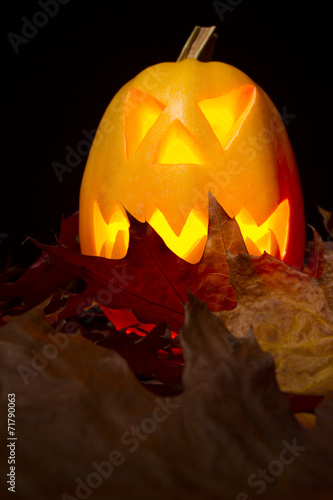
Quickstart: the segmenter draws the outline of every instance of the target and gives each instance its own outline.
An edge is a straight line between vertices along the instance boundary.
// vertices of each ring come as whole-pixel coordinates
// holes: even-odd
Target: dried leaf
[[[140,322],[157,324],[166,321],[175,332],[183,322],[183,305],[186,301],[189,289],[200,298],[205,300],[213,310],[234,308],[236,304],[235,292],[229,281],[229,270],[226,258],[226,250],[232,253],[247,252],[237,223],[234,219],[230,219],[210,194],[209,214],[210,218],[208,240],[203,256],[198,264],[190,264],[177,256],[167,248],[160,236],[146,223],[140,223],[128,214],[131,223],[130,230],[130,242],[127,256],[119,261],[82,255],[76,252],[75,225],[77,221],[77,215],[64,224],[61,234],[61,241],[55,246],[46,246],[34,241],[37,246],[41,247],[52,263],[48,265],[48,258],[42,257],[39,272],[33,267],[16,283],[4,285],[0,294],[0,301],[8,300],[2,307],[4,315],[9,314],[8,297],[17,297],[21,305],[16,312],[21,313],[46,299],[60,288],[70,292],[69,283],[75,275],[82,278],[88,286],[80,295],[71,293],[63,309],[59,315],[59,320],[67,317],[84,304],[88,307],[96,299],[102,306],[114,309],[131,309]],[[38,288],[36,294],[31,294],[31,288],[38,281]]]
[[[22,270],[20,269],[22,275],[19,279],[13,280],[11,274],[7,273],[0,282],[0,324],[5,324],[7,317],[19,315],[29,310],[44,301],[52,295],[57,292],[59,288],[70,289],[72,280],[76,277],[69,264],[56,265],[51,263],[46,251],[22,274]],[[77,239],[78,229],[78,212],[69,217],[62,220],[61,229],[59,237],[59,244],[63,245],[74,251],[79,251],[79,247]]]
[[[324,263],[324,248],[322,239],[316,230],[311,225],[310,227],[312,228],[314,239],[311,243],[311,253],[302,271],[312,277],[318,279],[321,275],[323,271]]]
[[[331,498],[333,486],[333,395],[327,395],[315,411],[316,418],[315,427],[304,428],[293,415],[289,405],[279,390],[274,373],[274,363],[271,355],[261,350],[251,333],[241,343],[234,339],[216,316],[202,303],[190,295],[181,335],[186,367],[183,375],[184,391],[178,396],[165,398],[146,391],[135,378],[125,361],[116,352],[95,345],[78,335],[62,337],[45,321],[37,308],[15,319],[0,330],[0,379],[2,390],[0,413],[7,414],[7,393],[16,393],[17,436],[16,471],[16,496],[28,500],[85,498],[124,500],[176,499],[183,500],[235,500],[255,498],[274,500],[316,499],[327,500]],[[7,447],[1,442],[0,461],[7,468]],[[7,436],[7,422],[1,419],[1,436]],[[230,351],[230,342],[235,348]]]
[[[260,345],[264,350],[272,353],[276,364],[277,377],[281,390],[289,393],[322,394],[333,388],[333,251],[327,251],[324,255],[324,270],[321,278],[317,280],[268,255],[253,257],[245,255],[228,256],[231,282],[235,288],[238,302],[237,308],[232,311],[221,311],[219,315],[233,334],[238,337],[245,337],[251,325]]]
[[[91,315],[92,308],[99,304],[115,328],[111,331],[132,327],[129,331],[138,333],[140,328],[144,328],[143,336],[157,324],[167,322],[174,332],[183,322],[183,306],[189,289],[206,302],[212,310],[222,309],[221,315],[237,337],[245,335],[251,324],[262,347],[275,355],[279,383],[286,393],[320,395],[332,385],[332,364],[331,305],[333,301],[332,266],[329,248],[324,253],[322,240],[315,230],[311,254],[302,272],[296,271],[280,261],[269,257],[243,257],[243,266],[234,264],[233,283],[237,291],[239,303],[234,311],[224,312],[236,306],[235,290],[229,281],[229,269],[225,251],[247,253],[237,222],[226,215],[214,198],[210,196],[210,213],[209,236],[202,261],[195,265],[187,263],[170,252],[161,239],[148,224],[141,224],[131,218],[131,242],[127,257],[119,261],[78,255],[77,230],[78,214],[63,222],[58,246],[41,246],[46,253],[16,282],[3,285],[0,293],[3,315],[17,315],[48,298],[48,303],[45,312],[51,324],[71,318],[76,322]],[[181,363],[171,349],[170,359],[166,360],[155,352],[144,370],[138,361],[141,355],[140,344],[129,346],[113,336],[113,340],[107,339],[107,345],[125,357],[135,373],[154,378],[173,388],[180,388]],[[308,400],[299,399],[293,403],[299,407],[308,406]],[[85,328],[85,334],[93,340],[97,330],[89,331]]]
[[[66,289],[74,278],[75,274],[68,263],[64,262],[61,266],[52,264],[49,258],[45,252],[18,280],[12,283],[0,283],[0,310],[4,323],[7,316],[14,316],[19,315],[29,310],[48,298],[61,287]]]
[[[112,349],[119,353],[127,362],[136,375],[149,379],[159,380],[161,383],[178,390],[181,388],[181,376],[183,365],[183,359],[179,360],[179,357],[173,356],[172,351],[173,342],[171,336],[171,332],[166,324],[160,324],[151,330],[146,336],[142,337],[132,336],[120,331],[114,332],[108,331],[104,338],[100,339],[96,342],[98,345]],[[166,355],[169,353],[169,359],[165,358],[161,355],[162,350]],[[87,338],[91,339],[91,335],[87,335]]]
[[[324,225],[327,231],[330,235],[332,238],[333,236],[333,213],[332,211],[328,211],[317,205],[318,210],[322,216]]]

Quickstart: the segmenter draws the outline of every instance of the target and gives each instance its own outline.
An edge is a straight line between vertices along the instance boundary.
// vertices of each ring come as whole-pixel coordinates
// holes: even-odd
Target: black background
[[[96,128],[107,105],[118,89],[145,67],[164,61],[175,61],[183,45],[195,25],[207,26],[216,25],[219,36],[213,59],[234,65],[246,73],[267,92],[281,113],[285,105],[288,112],[296,115],[287,128],[297,159],[303,188],[307,222],[315,227],[327,239],[316,204],[331,210],[333,201],[331,182],[332,162],[331,158],[332,136],[331,118],[332,86],[329,75],[331,44],[329,28],[330,4],[299,1],[252,0],[230,1],[231,10],[219,15],[212,1],[115,2],[92,0],[72,0],[60,6],[58,14],[49,20],[27,44],[20,44],[16,55],[7,35],[10,31],[21,36],[24,15],[30,21],[41,8],[35,0],[7,3],[2,6],[3,14],[2,39],[4,52],[3,65],[3,108],[1,185],[0,252],[3,260],[9,249],[15,261],[24,266],[38,255],[32,244],[21,245],[27,234],[47,244],[54,241],[53,231],[58,234],[62,215],[69,215],[77,210],[80,186],[85,160],[59,182],[51,165],[54,160],[65,164],[66,146],[76,147],[83,138],[82,131]]]

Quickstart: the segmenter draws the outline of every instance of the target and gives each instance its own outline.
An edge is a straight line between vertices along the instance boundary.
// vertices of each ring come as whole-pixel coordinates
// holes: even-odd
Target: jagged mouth
[[[240,228],[246,246],[250,255],[261,255],[264,251],[283,260],[286,253],[289,229],[290,211],[289,201],[285,198],[276,209],[259,227],[253,217],[246,208],[242,209],[235,218]],[[147,221],[159,235],[172,252],[190,263],[197,263],[201,258],[207,241],[208,229],[208,213],[202,210],[192,209],[178,237],[170,226],[166,218],[157,207],[152,215]],[[121,205],[117,204],[108,223],[104,220],[97,202],[95,201],[94,216],[95,249],[97,255],[112,259],[120,259],[125,257],[128,249],[129,241],[129,222],[125,211]]]

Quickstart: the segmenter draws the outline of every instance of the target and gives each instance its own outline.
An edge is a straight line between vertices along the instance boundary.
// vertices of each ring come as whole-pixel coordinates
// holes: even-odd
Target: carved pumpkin
[[[81,187],[80,202],[80,240],[82,253],[116,259],[126,256],[129,240],[129,224],[125,209],[141,222],[148,221],[172,251],[189,262],[195,263],[200,260],[206,243],[208,224],[208,193],[211,192],[230,217],[236,217],[249,252],[257,256],[265,251],[293,265],[300,265],[303,259],[305,231],[302,193],[296,164],[286,131],[279,114],[268,96],[244,73],[232,66],[218,62],[203,63],[191,58],[175,63],[163,63],[146,69],[121,88],[109,105],[102,120],[90,152]]]

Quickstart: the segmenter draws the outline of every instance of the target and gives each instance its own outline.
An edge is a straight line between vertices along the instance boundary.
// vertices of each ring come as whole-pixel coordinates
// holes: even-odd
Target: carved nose
[[[154,164],[155,163],[164,164],[203,164],[207,162],[201,150],[194,137],[188,132],[183,124],[176,118],[170,125],[160,142]]]

